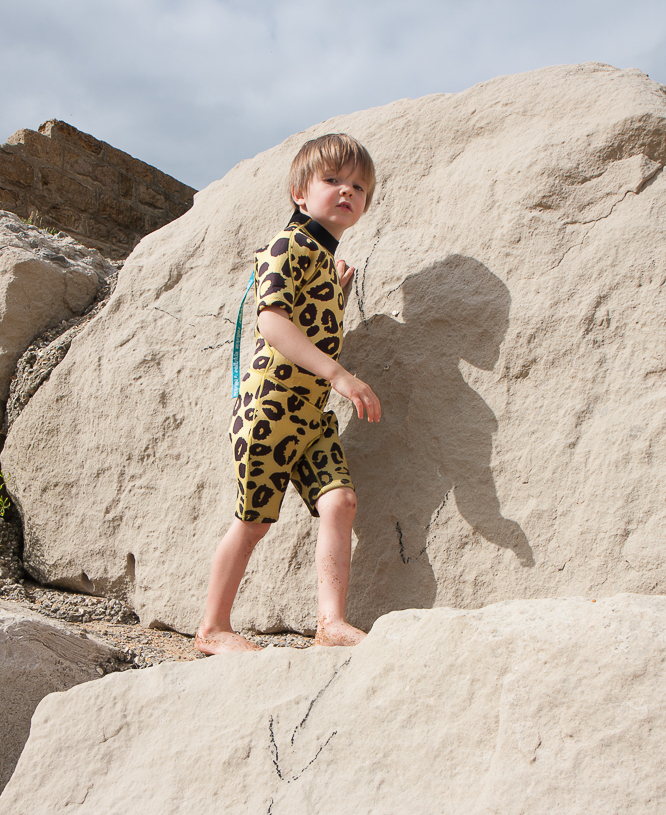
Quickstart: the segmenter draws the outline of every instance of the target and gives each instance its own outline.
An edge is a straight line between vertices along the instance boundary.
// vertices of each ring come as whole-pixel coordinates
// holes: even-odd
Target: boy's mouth
[[[347,201],[343,201],[337,206],[339,207],[351,211],[351,206]]]

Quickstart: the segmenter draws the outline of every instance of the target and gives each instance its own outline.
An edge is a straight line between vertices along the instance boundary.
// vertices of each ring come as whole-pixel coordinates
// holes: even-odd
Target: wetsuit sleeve
[[[264,249],[256,254],[256,284],[257,316],[266,308],[270,306],[277,306],[283,309],[291,316],[293,312],[295,290],[290,258],[290,235],[280,234]]]
[[[257,253],[256,270],[257,316],[268,306],[281,307],[291,318],[295,302],[304,284],[316,267],[318,255],[323,254],[315,242],[297,232],[290,235],[280,234],[265,249]]]

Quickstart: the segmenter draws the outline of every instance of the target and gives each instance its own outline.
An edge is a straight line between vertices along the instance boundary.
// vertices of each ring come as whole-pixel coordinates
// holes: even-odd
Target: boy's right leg
[[[233,631],[230,620],[231,609],[239,586],[253,549],[270,528],[271,523],[256,523],[244,521],[234,518],[232,525],[220,542],[213,556],[206,608],[204,618],[195,638],[195,646],[204,654],[214,654],[234,650],[261,650],[260,646],[256,645]]]

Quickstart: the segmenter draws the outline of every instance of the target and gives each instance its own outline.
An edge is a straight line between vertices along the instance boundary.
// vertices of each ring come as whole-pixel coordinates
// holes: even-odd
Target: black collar
[[[304,226],[307,231],[316,241],[333,255],[334,255],[339,243],[330,232],[309,216],[304,214],[297,208],[294,212],[290,220],[290,224],[295,223],[301,226]]]

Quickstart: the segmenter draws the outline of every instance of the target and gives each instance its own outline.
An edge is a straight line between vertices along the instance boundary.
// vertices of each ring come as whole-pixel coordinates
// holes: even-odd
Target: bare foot
[[[200,628],[195,637],[194,644],[197,649],[204,654],[211,655],[233,651],[258,651],[263,650],[262,647],[246,639],[241,635],[234,632],[223,632],[209,633],[208,636],[204,636]]]
[[[361,642],[367,635],[366,633],[344,621],[331,621],[321,618],[318,621],[317,631],[314,641],[314,646],[354,646]]]

